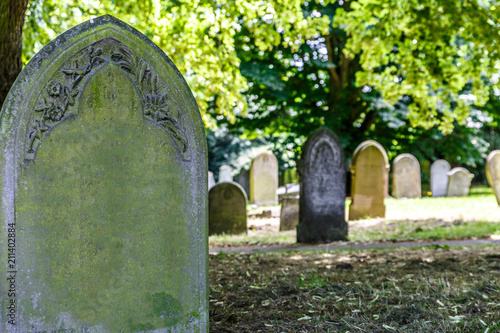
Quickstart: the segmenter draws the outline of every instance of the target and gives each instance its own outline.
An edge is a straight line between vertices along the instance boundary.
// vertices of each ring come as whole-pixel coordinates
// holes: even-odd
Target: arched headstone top
[[[396,164],[402,160],[407,159],[409,159],[411,162],[416,164],[419,165],[419,163],[417,159],[414,155],[408,153],[404,153],[395,157],[393,163]]]
[[[466,169],[462,167],[456,167],[454,168],[448,172],[448,176],[453,176],[460,173],[466,175],[470,178],[472,179],[475,176]]]
[[[344,169],[345,160],[341,143],[337,136],[332,131],[327,128],[320,128],[311,134],[304,145],[301,161],[301,168],[305,168],[306,170],[310,170],[314,168],[313,162],[317,161],[318,156],[316,156],[322,152],[322,146],[331,151],[333,158],[332,163],[334,168],[342,166]],[[303,173],[305,170],[301,170]]]
[[[447,161],[443,159],[439,159],[439,160],[434,161],[431,166],[431,173],[433,168],[440,167],[444,169],[450,170],[451,168],[451,166],[448,161]]]
[[[276,156],[270,151],[264,151],[258,155],[252,160],[252,164],[257,161],[261,161],[266,163],[270,162],[278,163]]]
[[[37,152],[47,135],[65,122],[77,117],[81,103],[91,103],[90,95],[88,101],[80,99],[88,82],[100,71],[108,67],[116,68],[123,73],[122,79],[129,79],[141,100],[137,107],[143,118],[164,131],[173,141],[178,152],[177,157],[185,161],[191,161],[194,157],[192,148],[193,142],[203,144],[201,139],[186,129],[186,122],[196,123],[197,127],[204,128],[197,105],[187,84],[178,70],[166,54],[145,36],[127,24],[109,15],[105,15],[83,23],[67,31],[56,38],[35,55],[16,80],[2,110],[2,131],[8,131],[8,127],[13,126],[12,117],[18,118],[18,150],[21,154],[20,159],[27,163],[35,161]],[[113,100],[116,96],[113,91],[104,91],[104,97]]]
[[[370,148],[374,148],[380,151],[380,155],[381,154],[385,164],[385,167],[388,171],[390,168],[389,160],[385,150],[381,144],[374,140],[367,140],[358,145],[358,146],[353,153],[352,159],[351,162],[351,173],[354,173],[355,171],[356,162],[360,154]]]
[[[239,195],[243,197],[245,201],[245,205],[248,201],[248,199],[245,191],[243,187],[239,184],[235,182],[221,182],[223,183],[218,183],[212,187],[209,191],[209,196],[221,191],[227,192],[228,193],[224,193],[223,197],[226,199],[231,199],[229,198],[235,195]]]

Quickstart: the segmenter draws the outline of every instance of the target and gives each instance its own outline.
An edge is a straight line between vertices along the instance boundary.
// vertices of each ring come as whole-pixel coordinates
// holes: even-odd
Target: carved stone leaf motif
[[[112,51],[111,60],[129,74],[131,78],[141,94],[143,106],[143,116],[147,119],[160,126],[161,128],[172,136],[179,147],[182,155],[186,158],[188,143],[187,138],[180,125],[179,120],[172,111],[172,102],[168,95],[160,93],[158,78],[150,68],[146,62],[133,55],[131,51],[122,47],[116,52]]]
[[[85,50],[87,62],[84,68],[78,68],[78,61],[75,59],[68,68],[61,68],[64,75],[63,83],[56,80],[50,81],[41,94],[35,107],[30,129],[28,131],[28,145],[25,156],[25,162],[34,161],[43,137],[61,123],[66,120],[77,116],[68,112],[69,108],[75,104],[75,98],[80,94],[79,85],[82,79],[94,69],[106,62],[101,56],[103,52],[91,46]]]
[[[187,137],[181,127],[178,115],[173,112],[172,102],[169,96],[160,92],[165,90],[159,88],[159,80],[147,62],[133,55],[131,51],[124,47],[116,45],[110,52],[105,52],[100,48],[91,46],[86,49],[83,56],[74,58],[69,66],[61,68],[65,80],[54,80],[48,83],[39,97],[32,116],[31,126],[28,131],[28,145],[25,155],[25,162],[34,161],[39,147],[44,136],[49,133],[58,125],[66,120],[77,116],[69,111],[82,89],[80,85],[82,81],[89,73],[94,72],[102,65],[111,61],[122,69],[127,74],[139,91],[142,102],[143,117],[157,125],[171,136],[177,145],[184,160],[188,160],[187,152],[188,148],[188,142]]]

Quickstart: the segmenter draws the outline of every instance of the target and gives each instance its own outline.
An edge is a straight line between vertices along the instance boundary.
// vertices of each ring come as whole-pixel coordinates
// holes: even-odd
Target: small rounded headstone
[[[446,196],[446,193],[448,185],[448,172],[450,171],[451,167],[449,163],[445,160],[441,159],[432,163],[431,168],[431,175],[430,179],[431,183],[431,192],[432,197],[441,197]]]
[[[494,150],[488,155],[486,163],[486,175],[488,182],[490,186],[493,190],[495,194],[498,203],[500,206],[500,150]]]
[[[299,222],[299,196],[297,195],[295,196],[287,196],[280,198],[281,207],[280,222],[280,231],[294,230]]]
[[[223,234],[238,234],[247,232],[247,217],[246,210],[247,200],[246,195],[243,189],[239,184],[232,182],[223,182],[214,186],[209,192],[209,235]]]
[[[420,166],[418,161],[412,154],[404,153],[406,154],[401,154],[396,157],[393,162],[393,198],[417,198],[421,197],[421,183]]]
[[[466,169],[462,167],[458,167],[452,169],[448,174],[448,178],[447,197],[466,196],[468,195],[471,184],[471,180],[475,176]]]
[[[307,140],[303,149],[300,165],[300,211],[299,224],[297,228],[297,242],[324,243],[347,239],[347,224],[345,220],[345,160],[342,145],[333,132],[326,128],[322,128],[313,133]]]
[[[261,206],[270,205],[278,205],[278,199],[277,192],[278,184],[278,163],[276,158],[272,152],[268,151],[262,153],[253,159],[250,171],[250,197],[251,203]]]
[[[216,184],[213,172],[209,171],[208,172],[208,187],[209,191],[213,186],[217,185]]]
[[[388,181],[388,173],[390,167],[385,149],[377,142],[373,140],[368,140],[361,143],[356,149],[353,154],[351,165],[351,195],[352,201],[349,208],[349,219],[352,220],[370,217],[385,217],[385,207],[384,202]]]

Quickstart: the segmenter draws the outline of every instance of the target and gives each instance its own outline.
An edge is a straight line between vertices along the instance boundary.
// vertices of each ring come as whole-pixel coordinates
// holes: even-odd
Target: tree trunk
[[[0,109],[6,98],[7,94],[22,68],[21,53],[22,55],[22,31],[26,9],[29,0],[0,0]]]

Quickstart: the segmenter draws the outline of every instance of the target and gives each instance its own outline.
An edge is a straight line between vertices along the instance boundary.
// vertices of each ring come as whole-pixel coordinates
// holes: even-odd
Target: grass
[[[349,228],[349,239],[354,242],[393,241],[476,238],[487,237],[493,235],[500,235],[500,209],[490,188],[484,186],[472,187],[468,197],[445,198],[437,198],[425,197],[417,199],[397,199],[389,198],[385,199],[386,209],[386,219],[370,219],[348,222]],[[278,244],[291,245],[296,243],[296,231],[278,232],[279,219],[260,220],[253,219],[248,222],[248,226],[256,226],[245,235],[230,235],[210,236],[210,245],[218,247],[231,246],[249,246]],[[260,213],[264,210],[279,210],[279,206],[252,208],[250,214]],[[351,200],[346,200],[346,210],[347,212]]]
[[[328,253],[314,252],[307,253],[221,254],[210,257],[210,332],[482,332],[487,333],[500,332],[500,263],[499,246],[468,248],[429,247],[418,249],[340,251]]]

